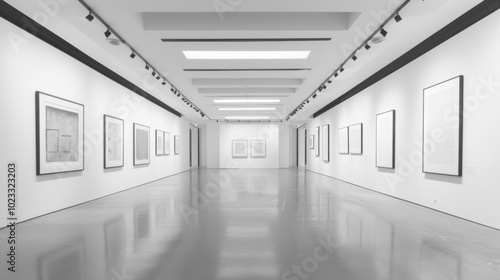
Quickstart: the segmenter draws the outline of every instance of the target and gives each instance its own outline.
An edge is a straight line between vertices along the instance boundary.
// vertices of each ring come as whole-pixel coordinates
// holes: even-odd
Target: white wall
[[[298,166],[300,167],[304,167],[305,165],[306,142],[305,137],[306,139],[306,127],[304,126],[298,129],[299,133],[298,140]]]
[[[190,129],[191,131],[191,138],[192,136],[191,143],[191,166],[194,167],[198,167],[199,165],[199,160],[198,162],[199,155],[199,151],[198,153],[199,147],[198,143],[199,141],[199,134],[200,130],[196,127],[191,125]]]
[[[204,125],[199,125],[200,140],[200,147],[199,145],[200,153],[200,167],[208,168],[207,167],[208,163],[206,147],[207,147],[207,126],[206,124]]]
[[[220,168],[220,131],[220,127],[218,123],[208,123],[206,128],[207,132],[206,131],[207,138],[206,136],[206,141],[202,142],[202,146],[203,154],[205,154],[207,159],[207,168]]]
[[[324,164],[321,158],[313,157],[311,150],[308,155],[308,168],[313,171],[338,178],[370,189],[413,202],[496,228],[500,228],[500,204],[498,200],[500,195],[500,103],[500,41],[496,35],[500,21],[500,11],[493,14],[385,79],[308,123],[308,131],[312,131],[316,125],[331,124],[331,162]],[[465,101],[463,155],[464,176],[460,178],[423,174],[421,170],[420,144],[422,139],[423,89],[458,75],[465,75],[464,97]],[[375,115],[392,109],[396,110],[396,171],[378,170],[375,166]],[[360,156],[346,156],[337,154],[337,129],[349,125],[364,122],[364,154]]]
[[[33,37],[16,53],[7,39],[9,34],[19,34],[20,29],[2,20],[0,24],[0,36],[5,39],[0,41],[0,77],[2,77],[0,85],[0,128],[2,132],[0,150],[1,160],[4,164],[11,159],[19,163],[18,201],[19,201],[18,215],[21,221],[25,220],[134,187],[189,169],[189,146],[185,144],[188,139],[189,124],[185,121],[133,93],[56,49]],[[36,176],[35,105],[35,91],[40,91],[85,105],[85,171],[41,176]],[[125,164],[123,168],[103,170],[103,141],[102,137],[103,113],[124,119],[125,123]],[[150,127],[151,135],[151,163],[144,167],[133,167],[133,130],[133,123],[139,123]],[[171,133],[171,155],[159,157],[154,155],[154,129],[160,129]],[[173,135],[180,135],[183,142],[180,155],[173,155]],[[2,191],[0,196],[0,200],[4,202],[6,192]],[[3,171],[1,177],[5,178],[7,172]]]

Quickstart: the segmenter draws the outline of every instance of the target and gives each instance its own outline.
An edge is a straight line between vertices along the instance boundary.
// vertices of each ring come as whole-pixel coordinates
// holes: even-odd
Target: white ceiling
[[[41,12],[49,14],[49,20],[43,24],[57,34],[116,72],[138,85],[181,113],[192,123],[202,123],[211,120],[223,120],[227,116],[268,116],[274,120],[282,120],[318,88],[340,65],[371,33],[366,31],[376,29],[404,0],[308,0],[265,0],[172,0],[168,1],[150,0],[85,0],[87,4],[113,28],[128,43],[190,100],[208,116],[203,118],[170,91],[170,86],[162,86],[144,68],[144,62],[129,57],[130,51],[124,46],[112,46],[106,43],[104,35],[105,27],[96,20],[89,22],[84,18],[88,13],[77,0],[57,0],[60,6],[52,8],[53,13],[48,13],[36,0],[23,1],[9,0],[7,2],[29,16],[34,16]],[[401,13],[403,20],[399,24],[392,20],[386,28],[389,33],[385,41],[359,53],[357,61],[351,61],[345,66],[346,71],[294,116],[292,121],[298,123],[303,122],[320,109],[479,3],[480,0],[453,1],[449,0],[412,0]],[[184,50],[251,51],[312,51],[307,60],[187,60],[183,54]],[[257,38],[332,38],[327,41],[242,42],[162,42],[162,39],[252,39]],[[234,98],[271,97],[281,99],[278,105],[215,105],[213,98]],[[220,107],[276,107],[276,112],[236,112],[218,111]]]

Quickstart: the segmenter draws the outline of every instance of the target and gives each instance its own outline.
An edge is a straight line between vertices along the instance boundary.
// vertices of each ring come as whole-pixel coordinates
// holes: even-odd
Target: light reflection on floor
[[[332,279],[408,280],[417,279],[500,279],[500,232],[353,186],[330,178],[296,169],[231,171],[226,170],[196,169],[138,188],[27,222],[18,226],[18,270],[16,274],[7,273],[4,260],[0,265],[2,279],[43,280],[143,280],[170,279],[174,280],[215,279],[263,280]],[[0,230],[2,259],[5,259],[7,230]]]

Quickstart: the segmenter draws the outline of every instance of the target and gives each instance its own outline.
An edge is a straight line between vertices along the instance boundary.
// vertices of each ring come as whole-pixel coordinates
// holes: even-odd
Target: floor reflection
[[[143,280],[170,279],[181,280],[204,279],[314,280],[319,279],[448,279],[500,279],[500,232],[362,189],[316,174],[294,169],[266,170],[214,170],[200,169],[184,173],[138,188],[27,222],[18,226],[18,270],[16,274],[6,274],[6,262],[0,264],[2,280],[70,280],[74,279],[111,280],[118,279]],[[6,229],[0,231],[0,252],[7,252]]]

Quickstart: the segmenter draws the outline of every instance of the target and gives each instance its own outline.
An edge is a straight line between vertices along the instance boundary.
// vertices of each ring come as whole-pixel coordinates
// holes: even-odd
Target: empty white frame
[[[349,128],[347,127],[343,127],[345,128],[340,128],[338,131],[338,153],[341,154],[349,154]]]
[[[265,158],[266,156],[266,140],[251,140],[251,157],[254,158]]]
[[[233,140],[232,143],[232,157],[235,158],[247,158],[248,156],[248,140]]]
[[[353,154],[358,155],[363,154],[363,124],[361,123],[359,124],[353,125],[349,127],[349,150],[351,154]]]
[[[423,172],[455,176],[462,176],[462,144],[463,122],[463,76],[459,76],[428,88],[424,89],[424,99],[423,103],[424,109],[423,116],[423,141],[422,145],[423,161]],[[430,149],[431,145],[434,148]]]
[[[329,162],[330,158],[330,153],[329,144],[330,140],[329,135],[329,125],[327,124],[328,125],[323,125],[322,130],[322,145],[323,161],[328,162]]]
[[[376,115],[376,167],[394,169],[395,167],[395,112],[396,111],[392,110],[387,112]]]
[[[315,129],[315,148],[314,146],[315,152],[315,156],[318,157],[320,156],[320,149],[319,145],[320,135],[320,128],[318,125]]]
[[[164,155],[170,155],[170,133],[166,132],[164,134]]]

